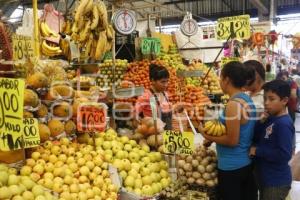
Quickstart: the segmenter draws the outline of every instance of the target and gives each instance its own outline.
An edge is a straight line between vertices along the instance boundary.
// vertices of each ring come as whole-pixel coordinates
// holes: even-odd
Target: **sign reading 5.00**
[[[191,155],[193,152],[195,148],[194,141],[194,134],[191,132],[185,132],[181,133],[180,131],[172,131],[168,130],[163,133],[164,151],[165,153],[169,153],[186,154]]]
[[[24,90],[25,84],[24,80],[18,79],[4,78],[0,78],[0,150],[5,151],[15,150],[22,148],[22,141],[23,119],[23,112]]]
[[[229,38],[229,37],[237,39],[249,39],[251,35],[250,28],[250,16],[248,15],[239,15],[241,16],[237,16],[229,17],[219,18],[217,22],[217,26],[216,30],[217,34],[217,39],[220,40],[225,40]]]
[[[146,55],[147,54],[151,54],[158,55],[160,52],[161,46],[161,42],[159,38],[143,38],[142,41],[141,50],[142,54]]]
[[[24,120],[23,118],[24,129],[23,134],[24,148],[29,148],[39,146],[40,142],[40,138],[38,124],[38,120],[34,118],[25,118]]]

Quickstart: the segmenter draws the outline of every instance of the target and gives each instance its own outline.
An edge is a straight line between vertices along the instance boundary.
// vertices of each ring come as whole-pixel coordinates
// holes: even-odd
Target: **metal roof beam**
[[[269,14],[269,9],[259,0],[250,0],[250,3],[258,9],[260,13],[261,12],[264,16],[265,15]]]

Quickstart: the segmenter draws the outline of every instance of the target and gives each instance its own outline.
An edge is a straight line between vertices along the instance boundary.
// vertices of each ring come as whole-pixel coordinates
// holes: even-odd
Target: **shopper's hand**
[[[265,111],[261,113],[260,120],[261,123],[265,122],[268,117],[270,116],[269,113],[268,113]]]
[[[250,148],[249,155],[250,157],[254,157],[256,154],[256,148],[257,147],[253,146]]]
[[[213,142],[206,139],[203,141],[203,146],[207,148],[211,146],[212,143]]]

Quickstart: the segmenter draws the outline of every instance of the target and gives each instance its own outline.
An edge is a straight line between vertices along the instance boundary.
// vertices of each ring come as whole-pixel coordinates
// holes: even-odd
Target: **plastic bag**
[[[151,135],[155,134],[155,131],[154,122],[153,118],[149,117],[146,117],[142,119],[140,124],[137,129],[136,132],[140,133],[144,135]],[[163,122],[158,118],[157,121],[157,129],[158,133],[162,133],[164,131],[165,123]]]

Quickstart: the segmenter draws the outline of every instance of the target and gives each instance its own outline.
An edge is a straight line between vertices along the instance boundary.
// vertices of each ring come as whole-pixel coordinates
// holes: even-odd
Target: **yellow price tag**
[[[29,148],[39,146],[40,142],[40,138],[38,124],[38,120],[34,118],[27,118],[23,119],[24,128],[23,130],[24,148]]]
[[[239,16],[228,17],[220,18],[218,19],[217,24],[216,31],[218,40],[226,40],[230,37],[233,39],[249,39],[251,35],[250,28],[250,16],[248,15],[241,15]]]
[[[0,78],[0,150],[5,151],[15,150],[22,148],[22,142],[23,120],[23,112],[24,90],[25,84],[24,80],[18,79],[4,78]]]
[[[164,151],[166,153],[186,154],[191,155],[193,152],[195,148],[194,139],[194,134],[191,132],[185,132],[181,133],[180,131],[174,131],[168,130],[163,133]]]
[[[34,57],[34,43],[31,37],[18,35],[14,34],[12,38],[13,48],[13,59],[16,60],[20,60],[28,58]]]
[[[226,64],[233,61],[240,61],[240,58],[238,57],[222,57],[221,60],[221,67],[222,67]]]

